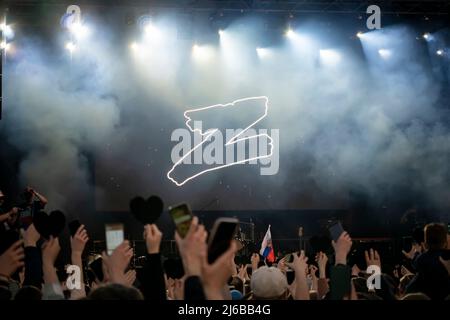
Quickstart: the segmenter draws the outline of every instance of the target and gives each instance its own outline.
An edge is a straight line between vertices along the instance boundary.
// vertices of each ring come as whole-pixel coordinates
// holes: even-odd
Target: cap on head
[[[251,281],[251,287],[254,297],[258,299],[276,299],[280,297],[285,293],[288,288],[287,278],[282,271],[275,267],[271,267],[263,266],[258,269],[252,274]]]

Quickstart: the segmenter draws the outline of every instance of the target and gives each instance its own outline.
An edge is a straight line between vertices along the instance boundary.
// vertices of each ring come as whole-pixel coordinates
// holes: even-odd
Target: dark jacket
[[[450,294],[450,278],[447,271],[438,258],[441,257],[445,260],[450,259],[450,250],[429,250],[418,257],[416,262],[417,274],[408,286],[406,290],[407,293],[418,292],[422,292],[434,300],[442,300]]]

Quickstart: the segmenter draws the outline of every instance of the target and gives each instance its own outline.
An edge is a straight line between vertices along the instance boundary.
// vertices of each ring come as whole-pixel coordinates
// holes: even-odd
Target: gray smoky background
[[[4,116],[0,128],[8,142],[23,153],[18,169],[21,183],[34,187],[49,198],[49,207],[75,211],[85,201],[95,201],[95,208],[100,211],[127,210],[129,199],[136,195],[160,194],[167,205],[187,201],[196,209],[226,210],[315,209],[346,209],[360,198],[375,208],[395,207],[405,209],[421,206],[440,212],[450,210],[450,160],[449,57],[434,54],[439,47],[448,48],[448,28],[434,32],[432,41],[427,43],[413,26],[406,24],[392,24],[380,30],[365,33],[360,39],[354,37],[357,27],[340,27],[340,21],[324,24],[311,17],[294,27],[295,36],[287,39],[280,30],[271,30],[263,18],[248,17],[234,20],[225,27],[220,38],[208,19],[199,17],[190,29],[184,28],[176,14],[161,14],[152,20],[153,29],[147,34],[138,28],[124,31],[115,22],[120,14],[116,12],[103,20],[87,17],[84,22],[91,32],[86,38],[75,40],[76,48],[71,55],[66,48],[68,33],[56,27],[53,33],[17,32],[14,46],[4,66]],[[170,154],[177,142],[171,141],[171,133],[178,128],[185,128],[183,113],[187,109],[232,102],[237,99],[261,95],[269,97],[269,114],[254,129],[280,129],[279,172],[272,176],[260,176],[260,165],[240,165],[203,175],[181,187],[175,185],[165,177],[172,165]],[[234,126],[224,122],[223,127]]]

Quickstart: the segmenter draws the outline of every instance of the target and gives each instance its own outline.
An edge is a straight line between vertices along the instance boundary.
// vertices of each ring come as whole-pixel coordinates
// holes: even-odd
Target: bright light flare
[[[135,42],[133,42],[130,44],[130,48],[134,51],[137,51],[139,49],[139,45]]]
[[[424,35],[423,33],[423,38],[428,41],[431,41],[433,37],[432,36],[430,33],[425,33]]]
[[[390,58],[392,54],[391,50],[387,49],[379,49],[378,52],[380,56],[384,59],[386,59]]]
[[[198,45],[199,44],[194,44],[192,48],[192,55],[196,60],[204,62],[210,60],[213,56],[213,50],[211,47]]]
[[[14,36],[14,32],[11,26],[4,23],[0,24],[0,29],[3,33],[6,39],[12,39]]]
[[[291,39],[295,38],[296,34],[293,30],[289,28],[290,29],[286,30],[285,35],[287,38]]]
[[[329,49],[319,50],[321,62],[325,65],[332,66],[337,65],[341,60],[341,55],[335,50]]]
[[[154,38],[158,38],[161,37],[161,33],[159,29],[157,27],[150,23],[149,23],[145,26],[144,31],[146,36]]]
[[[66,45],[66,49],[71,53],[73,53],[76,49],[76,45],[72,42],[68,42]]]
[[[266,48],[258,48],[260,47],[256,48],[256,51],[259,58],[262,59],[270,57],[272,52],[271,51],[270,49]]]
[[[79,39],[87,37],[89,35],[90,31],[88,27],[77,22],[72,24],[69,27],[70,32],[77,38]]]
[[[358,32],[357,32],[356,36],[361,39],[362,38],[364,37],[364,33],[360,31]]]
[[[442,56],[444,54],[444,50],[440,49],[436,51],[436,54],[440,56]]]
[[[0,49],[5,51],[5,52],[9,50],[10,48],[10,44],[4,41],[0,43]]]

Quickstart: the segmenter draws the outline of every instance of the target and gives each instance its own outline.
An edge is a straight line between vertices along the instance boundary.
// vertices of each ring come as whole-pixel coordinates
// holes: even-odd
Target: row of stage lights
[[[154,36],[160,37],[161,35],[157,29],[157,28],[150,24],[144,29],[146,34],[150,34]],[[298,33],[292,29],[288,28],[284,33],[285,37],[293,40],[299,37]],[[378,53],[382,58],[387,59],[392,55],[392,50],[384,48],[379,48]],[[264,58],[270,54],[268,49],[266,48],[257,47],[256,50],[257,54],[260,58]],[[320,50],[320,55],[323,56],[333,58],[337,53],[332,50]],[[204,47],[194,43],[192,49],[193,54],[201,55],[201,53]],[[140,49],[141,45],[136,42],[131,42],[130,47],[133,51],[137,51]],[[426,33],[421,36],[428,42],[429,42],[435,39],[430,33]],[[435,53],[439,56],[443,56],[447,52],[443,49],[438,49]],[[218,33],[220,38],[225,37],[226,31],[224,30],[219,30]],[[360,39],[364,38],[365,33],[361,32],[356,33],[356,37]],[[334,57],[336,61],[339,57]]]
[[[66,43],[65,47],[69,51],[71,55],[77,50],[77,40],[84,38],[90,33],[89,28],[79,22],[77,22],[72,24],[68,27],[72,40]],[[8,39],[12,39],[14,37],[14,33],[10,25],[0,24],[0,29],[3,34],[3,38],[0,43],[0,49],[6,52],[11,48],[11,43],[8,42]],[[162,35],[156,27],[149,23],[144,28],[145,33],[150,35],[153,37],[162,37]],[[381,48],[377,51],[382,58],[389,58],[392,54],[391,50],[383,48]],[[285,36],[290,39],[294,39],[299,36],[294,30],[289,28],[285,32]],[[269,53],[267,49],[258,47],[256,50],[258,56],[262,58],[268,55]],[[203,49],[201,45],[195,44],[191,47],[194,54],[200,53]],[[433,34],[425,33],[421,37],[429,42],[434,40]],[[140,47],[139,43],[133,42],[129,47],[134,51],[138,51]],[[442,48],[435,51],[436,55],[441,56],[448,54],[445,49]],[[356,37],[362,39],[366,33],[361,32],[357,32]],[[225,30],[218,30],[219,37],[223,37],[225,34]],[[327,54],[331,50],[320,50],[321,54]]]
[[[161,37],[161,33],[154,25],[148,24],[144,29],[145,33],[153,36],[154,37]],[[299,37],[299,34],[289,27],[284,33],[284,36],[292,40],[293,40]],[[269,50],[266,48],[257,47],[256,50],[257,54],[261,59],[269,55]],[[388,49],[384,48],[380,48],[378,52],[381,57],[387,59],[392,55],[392,51]],[[192,52],[195,54],[199,53],[203,50],[203,46],[194,43],[192,47]],[[422,34],[422,38],[429,42],[434,40],[434,36],[429,33]],[[136,42],[132,42],[130,47],[133,51],[137,51],[140,49],[141,45]],[[447,53],[445,49],[439,49],[435,52],[437,56],[442,56]],[[332,55],[332,50],[320,50],[320,55]],[[226,30],[219,30],[218,34],[220,38],[224,37],[226,34]],[[360,39],[364,38],[365,33],[361,32],[357,32],[356,37]],[[73,48],[73,44],[69,42],[70,48]]]

